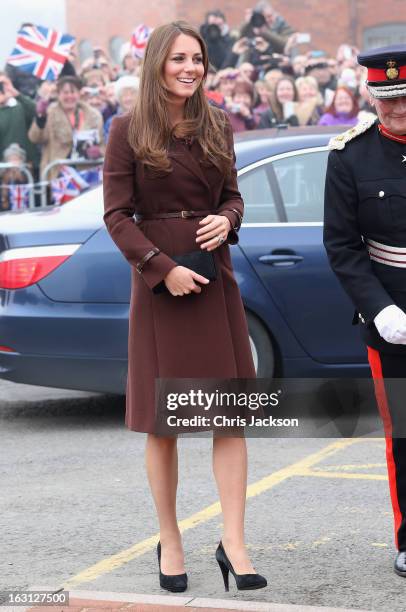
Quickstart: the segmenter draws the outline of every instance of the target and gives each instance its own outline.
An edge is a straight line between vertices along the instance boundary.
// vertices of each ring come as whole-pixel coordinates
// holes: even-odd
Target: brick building
[[[156,26],[171,20],[183,18],[198,26],[203,21],[205,12],[210,9],[219,8],[225,13],[231,28],[236,28],[240,26],[245,8],[251,5],[244,0],[208,0],[201,2],[190,0],[100,0],[66,0],[66,26],[68,31],[77,37],[82,58],[90,54],[92,45],[101,45],[117,59],[120,45],[128,40],[133,27],[140,23]],[[379,3],[375,0],[273,0],[272,4],[296,31],[311,33],[312,38],[311,49],[322,49],[334,54],[340,43],[348,42],[362,48],[366,48],[399,42],[406,42],[406,0],[389,0]],[[303,46],[302,50],[306,51],[310,48]]]

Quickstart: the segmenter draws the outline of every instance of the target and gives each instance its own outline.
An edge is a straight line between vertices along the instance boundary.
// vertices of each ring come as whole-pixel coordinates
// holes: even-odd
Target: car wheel
[[[272,378],[274,374],[275,364],[275,357],[272,342],[266,329],[264,326],[255,316],[246,311],[246,315],[248,326],[250,344],[257,376],[259,378]]]

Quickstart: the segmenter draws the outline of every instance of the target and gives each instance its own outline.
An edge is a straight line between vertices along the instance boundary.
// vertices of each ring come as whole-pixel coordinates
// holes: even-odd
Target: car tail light
[[[4,251],[0,254],[0,288],[9,289],[17,289],[27,287],[36,283],[52,272],[73,254],[81,245],[79,244],[67,244],[65,245],[57,245],[33,247],[15,248]]]

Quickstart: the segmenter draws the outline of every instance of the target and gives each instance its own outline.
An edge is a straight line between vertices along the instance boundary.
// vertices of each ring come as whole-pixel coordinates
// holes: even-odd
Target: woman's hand
[[[0,105],[6,104],[10,98],[15,97],[20,93],[13,87],[11,80],[5,75],[0,75],[0,81],[3,85],[3,91],[0,95]]]
[[[248,45],[248,41],[247,37],[242,37],[236,41],[232,47],[232,53],[234,53],[240,55],[246,51],[247,51],[249,47]]]
[[[253,13],[253,9],[249,8],[246,8],[244,11],[244,22],[246,23],[250,22]]]
[[[210,281],[205,277],[186,267],[178,265],[171,269],[169,273],[165,277],[164,281],[169,292],[174,296],[181,296],[192,292],[197,293],[201,293],[201,287],[194,282],[197,281],[204,284],[208,284]]]
[[[50,100],[45,98],[39,98],[36,103],[36,113],[39,117],[43,117],[47,114],[47,110],[50,102]]]
[[[242,104],[238,105],[240,106],[239,114],[243,117],[246,118],[250,118],[252,117],[252,113],[250,108],[246,105],[242,103]]]
[[[11,79],[5,76],[3,78],[5,92],[8,97],[9,98],[18,96],[20,92],[13,86]]]
[[[196,231],[197,236],[196,241],[202,249],[207,249],[207,251],[213,250],[222,244],[226,240],[231,227],[231,223],[228,218],[223,215],[208,215],[198,222],[202,227]]]
[[[255,39],[255,48],[259,51],[263,53],[265,53],[269,47],[269,43],[266,39],[261,36],[256,36]]]

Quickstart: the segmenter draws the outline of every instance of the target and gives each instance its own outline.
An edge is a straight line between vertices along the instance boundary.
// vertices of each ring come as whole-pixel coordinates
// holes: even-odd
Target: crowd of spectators
[[[295,126],[324,125],[354,125],[372,111],[364,83],[365,79],[364,69],[356,64],[357,49],[347,44],[342,44],[333,58],[320,49],[313,49],[310,34],[295,31],[267,2],[259,2],[254,9],[246,9],[240,29],[231,29],[224,14],[219,10],[210,10],[199,29],[208,46],[210,68],[205,87],[208,99],[228,111],[234,132],[273,127],[280,125]],[[92,56],[79,65],[74,48],[57,82],[43,81],[8,64],[0,74],[0,161],[14,164],[27,164],[35,181],[39,181],[46,166],[55,159],[68,158],[98,160],[102,159],[113,115],[130,111],[138,91],[141,60],[133,55],[130,43],[124,43],[120,53],[120,64],[114,63],[102,48],[94,47]],[[11,205],[2,194],[0,209],[7,209]],[[17,180],[15,167],[4,171],[9,173]],[[56,166],[49,174],[49,180],[58,174]],[[26,176],[20,175],[20,182],[26,182]]]

